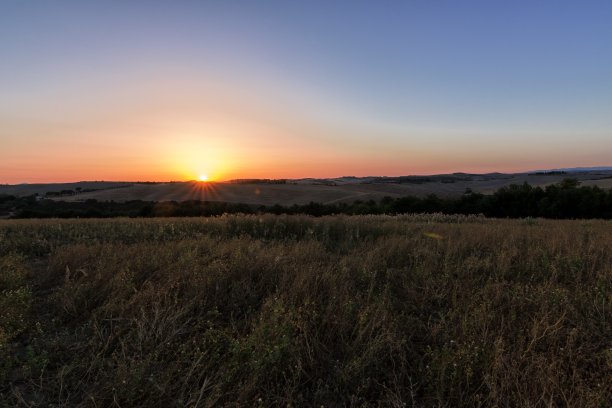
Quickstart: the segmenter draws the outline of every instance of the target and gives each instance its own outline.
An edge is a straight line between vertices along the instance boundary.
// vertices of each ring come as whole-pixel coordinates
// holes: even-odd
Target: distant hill
[[[101,201],[115,201],[120,202],[133,200],[154,201],[158,202],[195,200],[260,205],[282,205],[305,204],[312,202],[328,204],[332,203],[377,200],[387,197],[395,198],[407,196],[424,197],[432,193],[442,197],[457,197],[468,191],[489,194],[506,185],[528,183],[534,186],[547,186],[572,176],[585,185],[594,185],[604,188],[612,188],[612,169],[570,172],[550,170],[541,172],[509,174],[498,173],[478,174],[458,173],[434,175],[413,175],[393,177],[359,177],[347,176],[335,178],[313,178],[278,180],[254,179],[229,182],[200,182],[196,181],[155,183],[151,182],[88,182],[47,184],[0,185],[0,194],[27,196],[37,194],[41,197],[67,201],[83,201],[91,199]]]
[[[98,181],[79,181],[81,182],[65,183],[25,183],[13,185],[4,185],[0,184],[0,194],[6,194],[20,196],[24,196],[37,194],[44,195],[50,192],[55,192],[60,193],[63,191],[82,191],[84,192],[128,187],[133,185],[133,182],[120,182]]]
[[[561,171],[574,173],[575,172],[584,172],[607,171],[612,171],[612,166],[602,166],[598,167],[580,167],[562,168],[546,170],[539,170],[535,172],[542,172]]]

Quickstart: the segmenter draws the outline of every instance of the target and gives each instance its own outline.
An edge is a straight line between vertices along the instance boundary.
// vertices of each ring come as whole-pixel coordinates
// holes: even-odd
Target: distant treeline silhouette
[[[236,184],[288,184],[286,179],[234,179],[229,181],[229,183]]]
[[[582,186],[574,179],[565,179],[561,183],[550,185],[544,188],[532,186],[526,183],[521,185],[511,185],[501,188],[491,195],[486,195],[469,191],[459,197],[451,198],[442,198],[432,194],[422,198],[411,196],[396,198],[386,197],[379,201],[356,201],[352,203],[325,204],[312,202],[308,204],[287,206],[280,205],[264,206],[220,202],[188,201],[179,202],[171,201],[158,202],[136,201],[121,202],[88,200],[80,202],[70,202],[45,199],[41,200],[34,196],[20,198],[8,195],[0,196],[0,216],[11,218],[79,218],[132,217],[165,217],[210,216],[238,213],[253,214],[262,213],[285,214],[305,214],[315,216],[342,214],[354,215],[363,214],[441,213],[452,214],[482,214],[487,217],[512,218],[539,217],[557,219],[584,219],[591,218],[612,219],[612,190],[605,190],[595,186]]]

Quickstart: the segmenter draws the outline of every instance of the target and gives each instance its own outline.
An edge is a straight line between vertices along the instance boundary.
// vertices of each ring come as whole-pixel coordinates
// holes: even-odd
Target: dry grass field
[[[434,214],[405,216],[343,216],[316,218],[301,216],[230,216],[186,219],[22,220],[0,221],[0,406],[49,407],[377,406],[405,407],[507,406],[528,407],[606,407],[612,399],[612,222],[600,221],[499,220]]]

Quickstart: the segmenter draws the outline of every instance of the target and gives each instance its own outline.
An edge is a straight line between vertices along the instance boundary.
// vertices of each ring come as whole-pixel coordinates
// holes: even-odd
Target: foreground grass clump
[[[612,400],[612,222],[600,221],[489,220],[476,217],[418,216],[369,216],[312,218],[303,216],[231,216],[202,219],[2,221],[0,225],[0,406],[260,406],[567,406],[604,407]]]

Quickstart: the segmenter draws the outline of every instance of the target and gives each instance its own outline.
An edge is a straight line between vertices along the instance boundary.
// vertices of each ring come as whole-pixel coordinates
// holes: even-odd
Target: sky
[[[561,167],[612,165],[612,3],[608,1],[517,0],[293,1],[122,1],[0,0],[0,183],[96,180],[190,180],[205,174],[214,181],[238,178],[284,178],[427,174],[459,172],[512,172]]]

